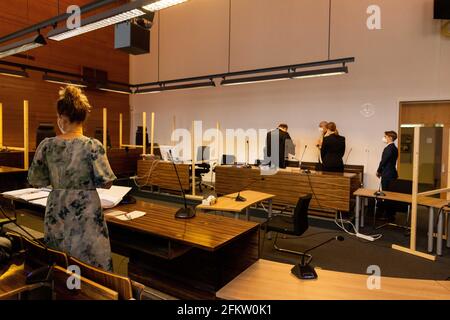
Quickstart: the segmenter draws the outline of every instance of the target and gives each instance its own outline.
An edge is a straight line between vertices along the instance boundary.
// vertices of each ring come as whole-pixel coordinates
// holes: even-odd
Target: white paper
[[[24,194],[17,196],[17,198],[28,201],[34,200],[42,198],[46,198],[49,196],[49,192],[45,191],[37,191],[39,192],[35,192]]]
[[[117,216],[126,214],[126,212],[124,211],[114,210],[112,210],[107,212],[106,211],[105,216]]]
[[[136,219],[142,217],[146,215],[146,213],[141,211],[133,211],[133,212],[122,214],[124,215],[119,215],[115,217],[118,219],[124,221],[128,221]]]
[[[131,189],[130,187],[114,186],[113,185],[110,189],[106,189],[98,188],[97,189],[98,194],[101,201],[102,208],[112,208],[116,206],[121,202],[123,198]]]
[[[45,207],[46,207],[48,199],[48,196],[47,198],[43,198],[35,200],[30,201],[30,203]]]
[[[28,194],[34,192],[38,192],[39,190],[40,189],[32,188],[25,188],[27,189],[22,189],[5,192],[1,193],[4,195],[15,197],[17,197],[24,194]]]

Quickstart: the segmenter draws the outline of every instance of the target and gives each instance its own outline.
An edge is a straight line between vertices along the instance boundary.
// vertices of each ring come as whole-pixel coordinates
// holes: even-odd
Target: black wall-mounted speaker
[[[435,0],[434,5],[434,19],[437,19],[450,20],[450,0]]]
[[[127,22],[120,23],[115,26],[115,48],[123,51],[129,54],[138,55],[150,53],[150,30],[138,24],[131,21],[125,21]]]

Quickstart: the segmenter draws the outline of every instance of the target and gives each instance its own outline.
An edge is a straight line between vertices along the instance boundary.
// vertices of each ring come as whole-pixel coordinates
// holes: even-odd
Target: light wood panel
[[[381,285],[380,289],[369,290],[368,286],[369,276],[365,275],[331,271],[317,268],[318,280],[298,280],[291,272],[292,265],[264,260],[259,260],[216,294],[218,298],[230,300],[431,300],[450,300],[450,288],[443,286],[439,281],[384,277],[380,277]]]
[[[160,12],[160,38],[159,42],[160,46],[159,56],[160,64],[160,79],[165,80],[227,72],[228,66],[228,42],[229,0],[196,0],[184,3]]]
[[[295,0],[232,0],[231,19],[231,71],[300,63],[314,61],[326,60],[328,55],[329,0],[305,0],[301,1]]]
[[[216,192],[219,194],[228,194],[240,191],[244,188],[276,195],[273,200],[274,204],[289,205],[296,206],[299,197],[308,193],[315,194],[309,207],[317,209],[350,211],[350,200],[354,191],[356,191],[360,185],[360,181],[357,174],[349,173],[334,173],[314,172],[309,175],[300,172],[298,168],[293,168],[281,169],[274,175],[261,176],[260,169],[255,167],[251,169],[241,168],[229,166],[218,166],[216,169]],[[260,178],[264,177],[264,181]],[[249,185],[253,180],[253,184]]]
[[[72,73],[81,74],[83,66],[107,71],[110,80],[128,83],[129,77],[129,61],[128,54],[114,50],[114,29],[110,27],[60,42],[48,41],[49,45],[26,52],[30,59],[11,57],[5,58],[6,61],[20,63],[59,70]],[[30,106],[30,148],[35,149],[36,130],[39,123],[43,122],[56,124],[56,102],[61,85],[44,82],[41,73],[30,72],[30,79],[22,79],[0,76],[0,101],[3,105],[4,117],[4,145],[22,146],[23,142],[19,133],[23,131],[22,116],[20,110],[23,100],[29,100]],[[17,0],[13,5],[7,1],[1,1],[0,6],[0,28],[2,36],[54,16],[58,13],[57,6],[59,0],[49,0],[35,1]],[[102,107],[108,108],[109,114],[109,119],[108,123],[113,145],[118,145],[119,112],[124,113],[124,132],[129,132],[129,100],[127,95],[88,90],[87,94],[93,108],[92,112],[86,124],[86,134],[93,136],[96,127],[102,127]],[[60,4],[60,12],[64,12],[69,4],[85,5],[91,0],[62,0]],[[129,142],[127,134],[125,140]]]
[[[159,160],[151,172],[154,160],[139,160],[137,169],[138,175],[141,179],[139,179],[139,184],[145,186],[157,186],[163,189],[166,189],[174,191],[180,191],[180,185],[174,168],[172,162],[160,161]],[[190,165],[186,164],[176,164],[180,180],[184,190],[190,190]]]
[[[254,191],[250,190],[244,190],[239,194],[247,200],[245,201],[236,201],[235,198],[237,197],[238,193],[228,195],[218,198],[216,203],[212,205],[204,205],[202,204],[197,206],[196,209],[204,210],[221,211],[234,212],[238,213],[251,206],[260,202],[272,199],[274,195]]]

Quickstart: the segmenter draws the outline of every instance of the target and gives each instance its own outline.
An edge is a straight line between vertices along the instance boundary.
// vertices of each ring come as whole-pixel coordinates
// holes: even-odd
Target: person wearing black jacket
[[[295,147],[290,136],[288,132],[287,133],[288,128],[287,124],[280,124],[277,129],[271,131],[267,133],[266,142],[266,153],[268,157],[272,157],[271,142],[272,136],[278,135],[279,144],[278,148],[279,154],[278,153],[279,161],[279,168],[286,168],[286,159],[287,151],[295,153]]]
[[[321,148],[321,154],[323,166],[322,169],[323,171],[334,172],[344,172],[344,168],[343,157],[345,153],[346,144],[345,141],[345,137],[339,135],[334,122],[329,122],[327,125],[327,132],[323,140]]]
[[[378,178],[381,178],[381,185],[383,190],[388,190],[389,184],[394,180],[398,178],[398,173],[396,167],[398,156],[398,149],[394,143],[397,138],[397,133],[394,131],[386,131],[383,140],[387,145],[383,151],[381,160],[376,174]]]

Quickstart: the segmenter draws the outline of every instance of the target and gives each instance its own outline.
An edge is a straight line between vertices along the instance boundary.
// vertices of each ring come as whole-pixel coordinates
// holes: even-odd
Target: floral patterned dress
[[[103,214],[99,197],[96,188],[115,180],[116,177],[112,171],[102,144],[97,140],[82,136],[82,137],[66,140],[57,137],[44,139],[38,147],[28,173],[28,182],[35,187],[45,187],[51,185],[52,189],[48,199],[44,221],[45,227],[45,241],[50,248],[65,252],[69,255],[91,265],[110,271],[112,270],[111,250],[107,226]]]

